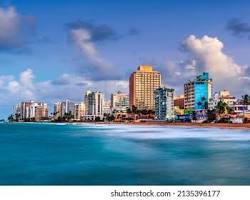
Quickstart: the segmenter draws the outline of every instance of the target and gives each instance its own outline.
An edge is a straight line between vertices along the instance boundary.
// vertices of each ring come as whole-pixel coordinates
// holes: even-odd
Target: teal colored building
[[[194,80],[194,90],[195,108],[193,109],[198,110],[203,110],[208,108],[208,103],[210,97],[211,99],[211,94],[212,84],[210,79],[209,78],[209,74],[206,72],[205,72],[200,75]]]
[[[198,76],[192,81],[190,81],[184,85],[184,94],[185,100],[184,98],[185,109],[188,109],[196,111],[208,109],[208,102],[212,95],[212,79],[209,78],[209,73],[207,72],[203,72],[202,74]]]

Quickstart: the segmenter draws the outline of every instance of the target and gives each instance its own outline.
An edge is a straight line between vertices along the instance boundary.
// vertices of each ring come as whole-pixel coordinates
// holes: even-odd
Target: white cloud
[[[73,74],[62,74],[57,80],[35,81],[35,77],[31,69],[27,69],[20,73],[19,78],[16,79],[14,76],[0,76],[0,105],[7,103],[10,107],[18,102],[28,100],[40,100],[45,101],[52,104],[60,100],[70,99],[76,102],[82,101],[86,90],[101,91],[109,98],[111,93],[120,90],[126,92],[128,91],[128,81],[116,81],[110,80],[94,81],[88,80],[84,77]]]
[[[77,101],[83,100],[83,95],[86,90],[99,91],[103,92],[106,96],[108,98],[109,98],[111,93],[120,90],[126,92],[128,92],[128,81],[118,80],[105,80],[93,81],[85,78],[85,77],[73,74],[63,74],[56,80],[50,81],[49,85],[51,89],[50,93],[54,96],[54,101],[57,99],[63,99],[68,98],[74,100],[79,100]]]
[[[0,89],[4,87],[5,83],[10,81],[14,79],[14,77],[10,75],[4,76],[6,75],[2,75],[1,77],[0,75]]]
[[[28,69],[24,71],[20,74],[20,82],[27,86],[27,85],[32,84],[33,77],[34,79],[33,73],[31,69]]]
[[[33,73],[31,69],[28,69],[24,71],[20,74],[19,80],[12,80],[8,82],[8,87],[7,85],[8,92],[10,92],[12,94],[17,95],[21,98],[26,99],[30,99],[35,98],[35,87],[33,83],[33,77],[34,79]]]
[[[13,6],[8,6],[10,7],[0,7],[0,50],[3,51],[9,52],[11,51],[19,53],[22,52],[28,52],[28,51],[27,47],[30,42],[35,42],[36,38],[35,39],[34,28],[34,17],[30,16],[26,16],[19,14]]]
[[[19,27],[19,17],[14,7],[9,7],[5,9],[4,8],[0,8],[0,42],[10,42],[18,31]]]
[[[230,89],[233,93],[238,94],[244,88],[246,93],[250,91],[246,84],[241,77],[245,77],[245,72],[244,67],[236,63],[233,58],[229,56],[223,52],[224,44],[218,38],[214,37],[210,37],[206,35],[201,38],[197,38],[195,35],[191,35],[185,39],[183,43],[186,51],[190,54],[191,58],[195,60],[195,69],[196,73],[204,71],[208,71],[213,79],[214,83],[215,89]],[[189,66],[186,67],[190,68]]]
[[[18,82],[16,81],[10,81],[8,84],[8,88],[9,92],[14,93],[16,93],[20,91],[20,86]]]
[[[214,76],[232,77],[240,75],[242,72],[241,66],[235,63],[233,59],[222,51],[224,46],[222,42],[217,38],[215,37],[203,36],[202,38],[198,38],[194,35],[190,35],[184,42],[184,44],[187,50],[199,61],[202,66],[200,66],[202,70],[207,70]]]
[[[88,61],[98,69],[100,73],[103,72],[105,73],[106,71],[111,69],[112,67],[112,65],[106,61],[100,56],[94,43],[91,39],[93,39],[90,37],[92,37],[90,33],[87,29],[81,28],[79,29],[72,29],[70,32],[71,37],[77,47],[80,49],[84,56]]]

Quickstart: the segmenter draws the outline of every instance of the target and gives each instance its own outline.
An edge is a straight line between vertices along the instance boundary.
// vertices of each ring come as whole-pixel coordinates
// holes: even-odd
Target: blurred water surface
[[[64,124],[15,123],[13,124],[0,124],[0,185],[7,185],[150,185],[219,185],[250,185],[250,130],[245,130],[206,128],[197,128],[146,126],[112,125],[102,125],[86,124],[82,125]]]

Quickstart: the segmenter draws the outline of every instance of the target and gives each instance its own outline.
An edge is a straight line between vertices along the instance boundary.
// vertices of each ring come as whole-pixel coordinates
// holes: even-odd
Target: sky
[[[31,100],[47,101],[51,107],[55,102],[67,99],[77,102],[82,101],[85,90],[98,90],[104,92],[107,100],[111,93],[120,90],[128,93],[128,78],[131,72],[135,71],[139,64],[149,64],[162,73],[162,82],[165,86],[174,88],[177,95],[183,93],[183,84],[203,71],[208,71],[213,81],[214,92],[224,89],[230,90],[233,95],[239,97],[250,92],[250,3],[246,0],[155,0],[83,0],[2,0],[0,4],[0,118],[6,118],[12,111],[13,106],[20,101]]]

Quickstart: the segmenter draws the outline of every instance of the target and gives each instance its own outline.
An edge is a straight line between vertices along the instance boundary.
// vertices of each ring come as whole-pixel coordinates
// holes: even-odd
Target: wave
[[[197,139],[206,140],[229,141],[250,141],[250,130],[221,129],[217,128],[205,128],[183,127],[170,127],[148,126],[138,126],[116,125],[97,125],[94,124],[90,125],[82,125],[78,126],[79,129],[86,130],[86,127],[92,133],[90,134],[95,134],[101,136],[112,137],[133,139],[142,140],[149,140],[170,139]]]

